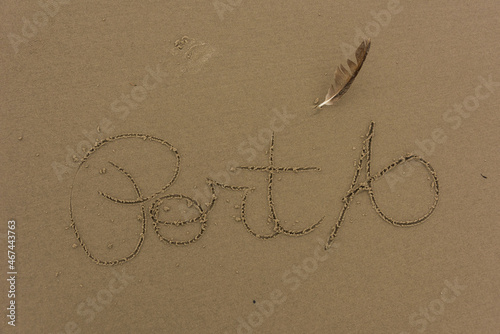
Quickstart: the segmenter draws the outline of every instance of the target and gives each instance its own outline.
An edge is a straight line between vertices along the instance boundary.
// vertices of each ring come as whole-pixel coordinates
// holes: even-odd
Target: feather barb
[[[349,70],[346,69],[343,65],[339,65],[336,70],[334,76],[334,83],[329,88],[324,101],[316,107],[320,108],[326,105],[333,105],[336,100],[337,100],[345,94],[358,74],[366,58],[372,42],[368,39],[360,44],[355,53],[356,63],[348,59],[347,63]]]

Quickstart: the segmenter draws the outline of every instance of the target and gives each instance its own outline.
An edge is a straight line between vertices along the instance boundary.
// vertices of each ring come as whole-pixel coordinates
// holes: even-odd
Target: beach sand
[[[46,0],[20,3],[8,0],[2,4],[0,99],[2,120],[1,172],[0,277],[1,333],[497,333],[500,326],[498,193],[500,80],[499,5],[497,1],[465,2],[356,1],[200,1],[86,2]],[[364,38],[371,38],[371,48],[363,67],[347,93],[333,105],[314,110],[315,101],[321,102],[334,80],[335,67],[346,62]],[[361,154],[369,151],[370,173],[367,177],[365,156],[357,182],[349,193]],[[327,243],[344,207],[345,215],[331,244]],[[380,177],[376,176],[393,163],[400,164]]]

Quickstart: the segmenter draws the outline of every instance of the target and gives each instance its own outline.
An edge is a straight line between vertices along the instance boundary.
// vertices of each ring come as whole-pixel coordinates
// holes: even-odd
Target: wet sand
[[[5,278],[0,285],[2,312],[1,333],[494,333],[500,325],[498,241],[498,107],[500,102],[499,5],[494,1],[465,4],[449,1],[425,4],[404,1],[318,2],[176,1],[166,3],[156,0],[118,5],[109,1],[87,4],[74,2],[4,3],[2,7],[1,69],[2,197],[0,235],[1,271]],[[356,46],[369,37],[372,45],[364,64],[348,92],[332,105],[316,109],[334,81],[335,68],[353,58]],[[15,253],[9,265],[7,250]]]

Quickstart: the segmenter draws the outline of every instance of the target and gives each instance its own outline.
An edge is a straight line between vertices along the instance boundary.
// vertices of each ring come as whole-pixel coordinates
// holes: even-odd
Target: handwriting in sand
[[[241,192],[240,217],[237,219],[252,236],[261,239],[271,239],[281,234],[287,236],[302,236],[315,230],[323,222],[322,217],[308,227],[301,230],[291,230],[286,228],[281,224],[277,214],[273,198],[273,181],[275,174],[286,173],[319,172],[321,168],[312,166],[298,167],[284,167],[276,166],[274,161],[275,139],[273,133],[268,153],[268,164],[264,166],[238,166],[240,170],[255,172],[262,172],[266,175],[267,183],[268,222],[272,224],[272,230],[267,234],[256,233],[249,225],[246,217],[247,197],[255,189],[248,186],[240,186],[224,184],[209,178],[205,179],[211,193],[211,199],[203,206],[193,198],[182,194],[166,194],[167,189],[171,187],[178,178],[180,169],[181,157],[177,149],[165,140],[145,134],[124,134],[110,137],[96,143],[86,154],[80,164],[78,170],[93,157],[93,154],[109,143],[133,139],[140,139],[161,144],[175,156],[175,163],[171,179],[159,190],[145,197],[139,185],[131,174],[113,161],[109,161],[109,165],[117,170],[127,178],[134,189],[136,197],[132,199],[122,199],[99,190],[99,194],[108,200],[120,205],[140,205],[140,216],[141,231],[136,245],[132,252],[128,255],[119,259],[111,260],[102,260],[92,253],[79,232],[74,212],[73,195],[72,189],[70,199],[70,210],[71,226],[80,245],[88,257],[99,265],[116,265],[124,263],[134,258],[139,252],[144,242],[145,237],[147,217],[145,204],[150,200],[149,213],[155,233],[162,242],[173,245],[187,245],[195,242],[201,238],[207,228],[208,216],[217,201],[217,188]],[[371,122],[368,132],[364,140],[359,161],[356,167],[352,183],[346,195],[342,200],[344,204],[339,215],[338,219],[333,227],[325,245],[325,249],[331,247],[353,199],[358,194],[367,191],[374,209],[383,220],[397,226],[413,226],[424,222],[433,212],[437,206],[439,195],[439,187],[437,175],[433,167],[424,159],[412,153],[398,159],[379,172],[371,174],[372,143],[374,134],[374,122]],[[421,163],[427,170],[433,180],[431,184],[434,194],[434,200],[427,213],[415,220],[399,221],[393,219],[384,213],[378,205],[372,183],[399,165],[406,163],[411,161]],[[160,219],[160,210],[164,201],[173,199],[184,200],[199,213],[195,218],[178,221],[168,221]],[[188,224],[199,224],[199,232],[195,235],[184,240],[167,237],[161,233],[160,226],[167,225],[177,227]],[[365,174],[365,182],[359,182],[361,173]]]

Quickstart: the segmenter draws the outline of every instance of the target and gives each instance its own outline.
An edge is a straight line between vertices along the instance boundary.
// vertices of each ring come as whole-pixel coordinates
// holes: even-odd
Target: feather
[[[350,87],[360,70],[366,58],[371,45],[371,41],[369,40],[365,40],[360,44],[355,53],[356,63],[355,63],[348,58],[347,62],[349,69],[348,71],[343,65],[339,65],[336,70],[334,76],[334,83],[330,86],[325,98],[325,101],[318,105],[317,108],[320,108],[325,105],[333,105],[335,101],[345,94]]]

